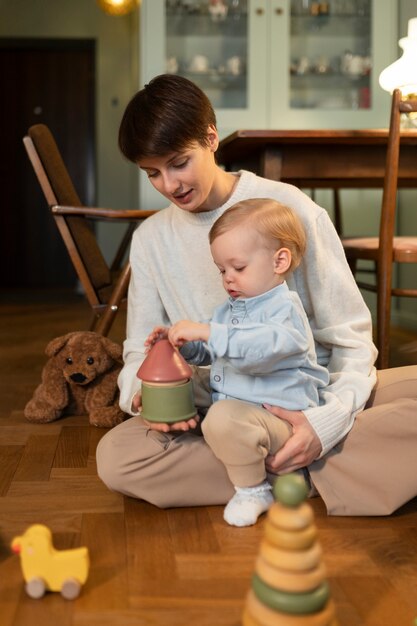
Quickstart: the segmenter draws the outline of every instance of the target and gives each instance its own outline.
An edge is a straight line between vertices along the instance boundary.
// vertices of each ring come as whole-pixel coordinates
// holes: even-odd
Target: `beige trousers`
[[[345,439],[322,459],[313,463],[309,468],[312,479],[322,498],[330,515],[388,515],[417,494],[417,365],[378,372],[378,382],[365,410],[356,418],[353,428]],[[140,417],[133,417],[109,431],[101,440],[97,449],[97,464],[99,476],[110,489],[148,501],[162,508],[169,507],[224,504],[232,497],[234,490],[224,464],[215,455],[203,437],[199,433],[166,434],[149,430]],[[195,376],[196,405],[205,411],[210,403],[208,382],[202,369]]]
[[[237,400],[220,400],[211,406],[202,424],[202,430],[204,438],[217,458],[225,465],[228,476],[234,486],[243,487],[255,486],[265,480],[267,476],[265,465],[265,459],[267,455],[276,453],[289,438],[292,430],[289,424],[273,415],[261,407]]]

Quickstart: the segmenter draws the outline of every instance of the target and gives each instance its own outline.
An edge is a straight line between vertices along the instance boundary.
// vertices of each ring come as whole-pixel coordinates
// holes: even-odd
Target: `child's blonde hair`
[[[262,198],[243,200],[237,203],[223,213],[213,225],[209,233],[209,239],[210,245],[218,237],[239,225],[246,223],[256,229],[260,235],[277,249],[284,247],[289,249],[292,257],[289,272],[293,271],[300,263],[306,248],[306,237],[303,225],[293,210],[287,206],[275,200]]]

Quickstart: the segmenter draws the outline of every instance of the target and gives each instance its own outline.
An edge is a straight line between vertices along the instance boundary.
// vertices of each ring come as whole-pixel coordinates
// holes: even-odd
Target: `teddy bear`
[[[106,337],[91,331],[76,331],[53,339],[46,346],[45,353],[49,358],[42,371],[42,382],[35,390],[32,398],[25,406],[24,415],[31,422],[44,423],[51,422],[65,415],[88,415],[90,424],[101,427],[111,427],[123,421],[126,416],[119,407],[118,396],[117,378],[122,366],[122,348]]]

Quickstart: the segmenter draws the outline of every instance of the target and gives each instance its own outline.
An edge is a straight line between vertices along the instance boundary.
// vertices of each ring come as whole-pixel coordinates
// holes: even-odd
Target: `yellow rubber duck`
[[[26,591],[31,598],[41,598],[46,591],[60,591],[63,597],[67,599],[75,599],[79,594],[82,586],[87,579],[89,568],[89,560],[88,549],[84,547],[66,550],[57,550],[53,547],[51,530],[46,526],[39,523],[31,526],[20,536],[15,537],[11,544],[12,551],[19,554],[24,579],[26,583]]]

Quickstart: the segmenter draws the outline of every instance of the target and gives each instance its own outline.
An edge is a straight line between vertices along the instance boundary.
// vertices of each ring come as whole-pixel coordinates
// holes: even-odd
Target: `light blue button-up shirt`
[[[197,365],[211,364],[210,378],[214,401],[230,398],[242,400],[257,404],[266,403],[293,410],[302,410],[319,404],[318,389],[329,384],[328,370],[317,363],[313,337],[307,317],[298,294],[289,290],[288,285],[284,283],[263,294],[247,299],[230,299],[215,309],[210,325],[209,342],[190,342],[181,347],[181,352],[188,362]]]

